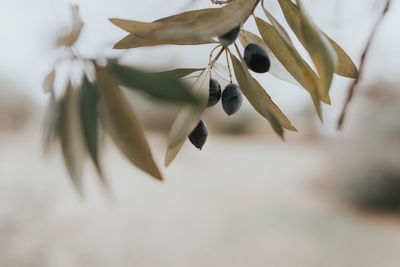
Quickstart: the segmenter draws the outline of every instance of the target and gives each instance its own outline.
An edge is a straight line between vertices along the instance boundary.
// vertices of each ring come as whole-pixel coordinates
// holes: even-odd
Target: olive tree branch
[[[356,79],[352,83],[349,88],[347,97],[341,114],[339,118],[337,126],[338,130],[342,130],[343,126],[347,113],[348,108],[354,96],[356,88],[360,81],[362,77],[364,71],[365,63],[367,57],[371,46],[380,26],[389,10],[391,5],[391,0],[387,0],[384,9],[382,13],[379,17],[372,30],[369,38],[365,48],[362,54],[360,63],[359,68],[359,73]]]

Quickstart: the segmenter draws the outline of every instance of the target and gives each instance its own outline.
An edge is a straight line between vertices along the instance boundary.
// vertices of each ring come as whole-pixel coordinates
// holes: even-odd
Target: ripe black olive
[[[242,94],[238,85],[234,84],[230,84],[225,87],[225,88],[222,94],[222,105],[224,110],[229,116],[232,115],[237,112],[240,108],[242,104],[243,99],[242,98]]]
[[[238,25],[238,26],[234,28],[228,32],[218,37],[219,42],[225,47],[229,46],[230,45],[235,42],[235,41],[238,37],[241,29],[241,25]]]
[[[209,97],[207,107],[211,107],[217,104],[219,101],[221,97],[221,87],[217,80],[213,79],[210,80],[209,89]]]
[[[189,139],[192,144],[197,148],[201,150],[207,140],[208,132],[207,128],[205,124],[201,119],[196,127],[189,136]]]
[[[257,73],[264,73],[269,71],[270,67],[270,60],[264,48],[259,45],[253,43],[246,46],[244,53],[244,59],[248,67],[248,68]]]

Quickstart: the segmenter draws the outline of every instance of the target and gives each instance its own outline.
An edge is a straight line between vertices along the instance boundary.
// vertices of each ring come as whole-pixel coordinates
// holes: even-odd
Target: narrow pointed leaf
[[[114,18],[110,18],[109,21],[118,27],[130,33],[135,34],[135,35],[144,37],[163,25],[163,23],[159,23],[155,22],[151,23],[137,21],[131,20],[120,19]]]
[[[178,79],[180,79],[189,75],[195,72],[203,71],[205,69],[203,68],[177,68],[179,69],[175,69],[167,71],[159,72],[153,74],[160,74],[165,75],[172,76]]]
[[[44,79],[42,87],[43,87],[43,92],[46,93],[50,93],[54,92],[54,87],[55,77],[56,73],[54,68],[48,75],[46,75],[45,79]]]
[[[186,139],[182,141],[182,142],[175,146],[167,149],[166,155],[165,157],[165,161],[164,163],[167,168],[173,161],[176,157],[180,151],[186,140]]]
[[[211,14],[215,12],[217,12],[218,8],[209,8],[205,9],[188,11],[181,13],[162,18],[155,21],[153,22],[171,22],[188,23],[192,23],[197,20],[206,18],[209,14]]]
[[[297,129],[293,126],[292,125],[289,119],[284,114],[280,109],[272,100],[270,96],[266,93],[265,97],[265,101],[267,105],[267,107],[271,115],[270,117],[270,121],[271,125],[276,132],[278,132],[282,127],[288,130],[293,131],[297,131]],[[253,81],[256,86],[260,92],[264,91],[265,93],[265,89],[261,86],[259,82],[253,78]]]
[[[301,13],[297,5],[290,0],[278,0],[286,20],[293,31],[296,35],[300,42],[305,46],[305,39],[303,35]],[[356,66],[348,54],[335,42],[328,36],[324,33],[323,33],[330,43],[335,50],[338,57],[338,65],[335,71],[338,75],[350,78],[356,78],[358,75],[358,71]]]
[[[196,11],[202,13],[201,16],[195,17],[197,18],[189,23],[186,22],[180,25],[175,25],[178,26],[167,31],[168,32],[174,32],[177,34],[182,36],[196,34],[200,36],[205,35],[211,37],[219,36],[229,31],[238,25],[243,23],[248,17],[254,9],[256,4],[260,1],[256,0],[236,0],[231,3],[220,8],[207,9],[208,13],[202,10]]]
[[[150,147],[148,143],[142,126],[137,116],[121,90],[113,80],[112,77],[105,68],[101,67],[96,64],[95,66],[97,83],[101,92],[101,105],[106,124],[106,128],[115,144],[131,163],[158,180],[162,180],[162,176],[154,160]]]
[[[108,185],[104,177],[101,166],[99,160],[99,153],[98,149],[99,145],[99,130],[101,129],[99,123],[99,115],[100,117],[99,108],[100,94],[99,89],[96,85],[90,82],[85,75],[79,92],[79,106],[80,116],[82,127],[83,135],[86,147],[93,162],[98,172],[101,181],[104,185]]]
[[[125,49],[150,46],[167,45],[165,44],[174,45],[197,45],[215,43],[217,42],[211,39],[197,40],[192,40],[188,39],[184,40],[177,40],[173,38],[167,39],[166,38],[162,39],[156,36],[154,37],[143,38],[138,36],[134,34],[129,34],[122,39],[113,46],[114,49]]]
[[[147,73],[131,67],[121,65],[114,61],[110,61],[107,68],[121,85],[133,89],[140,90],[155,98],[172,102],[189,102],[196,103],[197,99],[186,85],[172,74],[168,73]]]
[[[59,46],[71,46],[76,42],[79,37],[84,24],[79,14],[79,7],[75,5],[71,5],[72,19],[72,25],[70,30],[67,34],[60,36],[57,40],[56,45]]]
[[[292,45],[293,47],[293,44],[289,35],[285,29],[283,27],[275,18],[269,11],[264,8],[263,9],[263,10],[265,14],[270,21],[273,26],[285,40],[287,43]]]
[[[270,48],[267,45],[261,38],[254,34],[248,31],[242,29],[240,34],[239,39],[241,43],[244,48],[249,44],[253,43],[257,44],[261,46],[265,49],[268,54],[271,64],[271,65],[270,69],[268,73],[272,75],[281,80],[289,82],[295,85],[300,86],[300,85],[286,69],[282,64],[272,52]]]
[[[177,44],[181,45],[194,44],[199,44],[215,42],[212,38],[226,33],[245,21],[251,14],[259,0],[235,0],[232,3],[220,8],[212,8],[193,11],[179,14],[162,19],[158,21],[154,22],[157,26],[155,30],[150,31],[145,34],[142,31],[139,36],[132,34],[126,37],[114,46],[116,48],[122,48],[148,46],[166,44]],[[127,25],[123,25],[125,30],[129,28]],[[158,27],[161,23],[162,25]]]
[[[230,76],[230,71],[227,66],[223,65],[219,63],[215,63],[211,71],[211,77],[216,80],[221,84],[229,84],[230,82],[229,74]]]
[[[196,105],[192,104],[188,104],[183,107],[178,114],[172,126],[168,139],[168,144],[166,157],[165,162],[166,166],[170,164],[177,154],[190,134],[197,125],[199,121],[207,106],[209,92],[210,70],[210,66],[204,70],[195,82],[193,86],[193,90],[200,100],[199,104]]]
[[[158,29],[170,27],[173,22],[185,23],[194,19],[203,13],[209,12],[207,10],[202,10],[198,11],[191,11],[158,20],[150,23],[130,20],[119,19],[111,18],[110,22],[128,32],[131,33],[114,45],[114,49],[123,49],[140,47],[145,46],[153,46],[166,44],[177,45],[194,45],[216,43],[216,41],[210,38],[198,39],[175,40],[174,38],[169,37],[165,38],[161,38],[157,35],[152,34]]]
[[[279,27],[274,27],[279,36],[282,38],[285,44],[289,49],[290,50],[294,52],[294,54],[298,54],[299,62],[302,61],[302,65],[306,66],[305,67],[312,76],[312,81],[314,87],[314,83],[317,87],[317,90],[320,100],[328,104],[332,103],[331,102],[329,95],[322,89],[320,76],[319,78],[308,64],[304,61],[291,42],[286,41],[286,36],[280,32],[285,31],[281,25],[280,28]],[[278,21],[266,10],[264,8],[264,11],[268,18],[275,23],[275,24],[280,25]]]
[[[69,83],[62,103],[62,107],[60,123],[60,140],[63,157],[71,179],[77,190],[81,195],[83,194],[82,189],[82,173],[84,160],[86,155],[85,152],[80,120],[78,112],[78,96],[76,91]]]
[[[250,103],[258,113],[268,120],[275,131],[279,136],[283,138],[284,134],[283,127],[292,130],[296,130],[291,124],[290,122],[282,112],[280,112],[280,116],[282,120],[283,124],[280,123],[270,109],[272,106],[276,107],[267,93],[256,81],[250,74],[245,63],[237,58],[231,53],[231,60],[234,68],[235,76],[241,90]]]
[[[62,100],[56,100],[54,92],[50,92],[50,97],[48,105],[46,109],[45,117],[44,122],[44,152],[48,152],[49,149],[53,142],[57,140],[60,134],[61,113],[63,105]]]
[[[340,46],[333,40],[327,35],[325,35],[328,39],[332,46],[336,52],[338,59],[338,61],[337,66],[335,70],[335,73],[343,77],[355,79],[357,78],[359,73],[357,67],[351,58],[344,50],[341,46]]]
[[[203,9],[196,12],[201,12],[201,16],[196,17],[195,19],[189,22],[185,21],[184,23],[176,23],[174,27],[168,28],[162,33],[167,35],[171,34],[176,36],[176,38],[183,38],[190,36],[200,36],[197,38],[209,38],[222,35],[231,30],[240,24],[244,23],[246,19],[250,16],[259,0],[236,0],[220,8],[208,9],[205,13]]]
[[[170,23],[189,23],[199,19],[206,18],[209,14],[218,11],[214,8],[209,8],[205,9],[189,11],[174,15],[162,18],[152,22],[144,22],[124,19],[110,18],[109,21],[118,27],[130,33],[135,34],[139,36],[145,37],[153,32],[159,28],[168,26],[167,22]]]
[[[319,75],[319,81],[318,86],[321,99],[329,99],[329,91],[337,64],[337,56],[335,51],[326,37],[312,21],[302,6],[300,1],[296,1],[300,4],[299,13],[298,12],[300,24],[299,27],[292,27],[297,31],[296,35],[300,36],[301,41],[311,57]]]
[[[209,67],[205,70],[204,70],[195,82],[193,86],[193,91],[199,99],[199,104],[188,104],[183,107],[179,113],[172,126],[168,140],[168,147],[173,147],[177,145],[187,138],[188,136],[196,126],[206,108],[209,95],[209,81],[210,77],[209,75],[210,69]]]
[[[318,77],[311,68],[304,60],[293,46],[287,43],[283,37],[276,30],[273,26],[260,18],[256,17],[256,23],[259,31],[264,41],[282,64],[289,72],[310,94],[320,120],[322,121],[322,114],[320,101],[320,97],[318,91]]]
[[[110,22],[126,31],[130,33],[116,44],[114,46],[115,49],[120,49],[135,48],[145,46],[154,46],[167,44],[174,45],[198,45],[203,44],[216,43],[216,41],[210,38],[200,39],[195,39],[177,40],[171,37],[161,38],[157,35],[152,34],[158,29],[168,27],[170,23],[158,22],[158,21],[149,23],[137,21],[118,19],[110,19]]]

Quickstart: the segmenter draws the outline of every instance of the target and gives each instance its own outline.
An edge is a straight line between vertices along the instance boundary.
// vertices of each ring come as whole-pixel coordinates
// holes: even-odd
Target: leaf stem
[[[264,4],[264,0],[261,0],[261,4],[262,8],[264,8],[265,10]]]
[[[215,60],[212,60],[209,64],[211,67],[211,69],[222,54],[226,48],[222,46],[222,47],[214,59]]]
[[[230,52],[228,46],[225,50],[226,55],[227,65],[229,73],[230,84],[231,83],[232,85],[232,74],[231,67],[229,61],[228,50],[230,55]]]
[[[209,55],[209,65],[211,62],[214,51],[218,48],[222,46],[221,44],[219,45],[218,45],[212,49]]]

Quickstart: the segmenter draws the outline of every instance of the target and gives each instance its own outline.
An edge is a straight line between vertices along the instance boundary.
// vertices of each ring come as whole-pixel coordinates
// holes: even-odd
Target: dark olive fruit
[[[207,140],[208,132],[207,128],[205,124],[201,119],[196,127],[189,136],[189,139],[192,144],[197,148],[201,150]]]
[[[219,101],[221,97],[222,91],[221,92],[221,87],[217,80],[213,79],[210,80],[209,89],[209,97],[207,107],[211,107],[217,104]]]
[[[270,67],[270,60],[264,48],[259,45],[253,43],[248,45],[247,45],[244,52],[244,59],[248,67],[248,68],[257,73],[264,73],[269,71]]]
[[[225,87],[225,88],[222,94],[222,105],[224,110],[229,116],[235,114],[240,108],[242,104],[243,99],[242,94],[238,85],[234,84],[230,84]]]
[[[234,28],[228,32],[218,37],[219,42],[225,47],[229,46],[230,45],[235,42],[235,41],[238,37],[241,29],[241,25],[238,25],[238,26]]]

